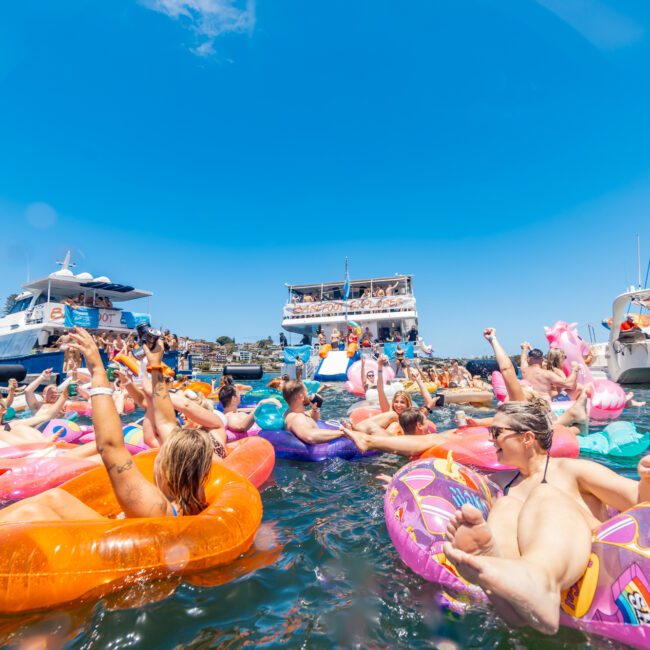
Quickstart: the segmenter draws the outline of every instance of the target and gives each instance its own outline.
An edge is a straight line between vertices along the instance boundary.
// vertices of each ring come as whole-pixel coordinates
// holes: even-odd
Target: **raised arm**
[[[387,357],[384,355],[380,355],[378,359],[378,366],[377,387],[380,409],[383,412],[387,412],[391,409],[385,393],[383,377],[383,370],[387,363]]]
[[[529,367],[528,358],[528,353],[532,347],[530,343],[526,342],[522,342],[520,346],[521,350],[520,361],[520,366],[523,371]]]
[[[407,359],[404,358],[403,365],[407,374],[410,379],[414,380],[417,384],[424,402],[425,409],[430,413],[435,407],[435,401],[431,396],[422,379],[422,372],[418,367],[418,372],[411,372],[410,363]]]
[[[213,411],[209,411],[179,392],[170,394],[170,396],[173,407],[185,414],[194,422],[199,425],[209,429],[223,429],[223,423],[220,417]]]
[[[164,442],[173,432],[178,426],[174,408],[168,390],[163,373],[163,367],[162,363],[164,352],[164,347],[161,339],[158,339],[153,351],[144,343],[142,347],[147,357],[148,363],[147,369],[150,373],[152,384],[152,401],[155,427],[159,437]]]
[[[555,387],[572,390],[576,388],[578,378],[580,371],[580,364],[574,361],[571,365],[572,367],[572,372],[566,379],[562,379],[557,373],[550,373],[552,382]]]
[[[146,408],[146,400],[144,392],[137,386],[135,384],[127,372],[123,371],[116,371],[115,376],[120,379],[121,386],[123,387],[136,404],[142,408]]]
[[[9,408],[12,404],[18,388],[18,383],[15,378],[11,378],[8,382],[8,393],[4,401],[6,408]]]
[[[35,378],[25,389],[25,396],[27,405],[33,413],[40,408],[41,404],[40,400],[36,397],[35,392],[40,385],[52,376],[52,368],[48,368]]]
[[[483,334],[494,350],[495,356],[505,383],[509,398],[514,401],[525,401],[525,395],[521,385],[517,377],[516,372],[511,360],[496,337],[496,328],[486,328]]]
[[[130,454],[125,447],[121,423],[112,398],[111,389],[101,359],[98,348],[89,333],[85,330],[75,327],[70,336],[72,340],[71,346],[83,354],[91,374],[91,384],[92,416],[97,448],[106,468],[117,499],[127,517],[140,517],[163,516],[172,512],[168,502],[158,488],[145,479],[133,461]]]

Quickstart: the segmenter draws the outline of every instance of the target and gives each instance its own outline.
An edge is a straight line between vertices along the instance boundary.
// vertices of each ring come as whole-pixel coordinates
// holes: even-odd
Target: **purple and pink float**
[[[647,648],[650,644],[650,504],[645,503],[626,511],[605,522],[594,533],[589,564],[582,578],[562,595],[561,623],[588,633],[594,633],[640,648]],[[422,577],[460,595],[466,602],[486,600],[481,588],[466,582],[446,559],[442,549],[448,522],[458,508],[467,502],[474,505],[487,517],[499,489],[482,476],[467,468],[444,459],[423,459],[408,464],[395,474],[386,491],[384,504],[385,520],[392,541],[405,564]],[[457,612],[463,611],[465,604],[444,593],[440,599]]]

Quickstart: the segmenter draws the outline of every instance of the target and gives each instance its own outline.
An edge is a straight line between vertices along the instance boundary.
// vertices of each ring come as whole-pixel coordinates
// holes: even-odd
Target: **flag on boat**
[[[350,290],[350,285],[348,269],[348,260],[346,256],[345,267],[345,280],[344,287],[343,298],[346,302],[349,298]]]

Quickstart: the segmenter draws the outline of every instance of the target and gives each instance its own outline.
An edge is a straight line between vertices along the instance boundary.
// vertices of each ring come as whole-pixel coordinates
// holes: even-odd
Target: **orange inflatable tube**
[[[201,393],[208,398],[212,393],[212,388],[210,384],[206,382],[198,381],[194,381],[187,384],[184,388],[184,390],[193,390],[194,392]]]
[[[268,456],[268,448],[250,443],[239,452],[235,451],[221,463],[213,463],[206,485],[207,508],[198,516],[116,519],[121,510],[112,490],[109,478],[103,467],[92,470],[60,486],[109,519],[102,521],[67,521],[0,525],[0,613],[15,613],[57,607],[65,603],[99,597],[140,580],[190,574],[232,562],[250,547],[262,518],[262,506],[259,492],[249,480],[237,472],[237,467],[253,468],[246,456]],[[140,453],[134,460],[145,476],[153,482],[153,466],[157,451]]]
[[[127,368],[136,376],[138,376],[140,369],[138,361],[133,357],[129,355],[119,354],[113,358],[113,361],[119,363]]]
[[[114,357],[112,361],[119,363],[129,369],[135,376],[139,376],[140,369],[139,362],[133,357],[129,355],[119,354]],[[163,369],[162,371],[164,376],[171,377],[175,376],[174,370],[166,364],[162,362]]]

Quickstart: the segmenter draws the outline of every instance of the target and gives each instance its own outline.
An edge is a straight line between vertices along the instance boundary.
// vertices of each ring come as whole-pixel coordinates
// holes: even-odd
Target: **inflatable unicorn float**
[[[577,323],[568,323],[564,321],[559,321],[551,327],[545,327],[545,334],[551,348],[559,348],[567,355],[563,368],[568,377],[571,371],[571,363],[576,362],[579,367],[578,382],[583,385],[591,383],[594,389],[588,404],[589,420],[598,421],[612,420],[618,418],[625,407],[626,401],[625,393],[618,383],[606,379],[594,378],[584,359],[589,353],[589,345],[579,337],[577,331]],[[494,372],[492,378],[496,397],[500,402],[507,400],[507,394],[502,376],[499,372]],[[562,412],[570,408],[573,402],[555,402],[553,411]]]

